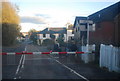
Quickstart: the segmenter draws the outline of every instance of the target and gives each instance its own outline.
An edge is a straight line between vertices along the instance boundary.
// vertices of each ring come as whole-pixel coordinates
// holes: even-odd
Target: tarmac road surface
[[[63,56],[57,55],[20,55],[22,56],[16,55],[13,55],[9,56],[3,56],[8,58],[7,59],[3,59],[3,75],[3,79],[80,79],[84,81],[90,81],[92,79],[116,79],[116,80],[120,79],[120,75],[117,73],[113,72],[109,72],[106,70],[101,69],[98,67],[94,65],[90,64],[85,64],[80,60],[79,56],[77,57],[74,55]],[[26,47],[24,49],[29,52],[33,52],[38,51],[45,52],[50,51],[44,46],[40,47],[40,46],[29,44],[31,45],[26,45]],[[19,59],[17,58],[20,57]]]

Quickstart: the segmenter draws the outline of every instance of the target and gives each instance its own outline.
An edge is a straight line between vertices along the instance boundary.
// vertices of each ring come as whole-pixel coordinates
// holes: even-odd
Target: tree
[[[69,24],[68,27],[68,29],[72,29],[73,31],[73,24]]]
[[[57,41],[60,45],[61,46],[65,46],[64,37],[63,33],[62,35],[61,33],[57,39]]]
[[[32,33],[37,32],[35,29],[30,29],[28,33],[28,34],[30,37]]]
[[[30,29],[28,33],[29,35],[31,41],[32,39],[33,43],[37,43],[37,31],[35,29],[31,29],[31,31]]]
[[[13,5],[9,2],[2,2],[2,11],[1,15],[2,13],[2,18],[0,17],[2,20],[1,22],[0,20],[0,24],[2,24],[2,45],[4,46],[8,46],[14,44],[18,35],[20,34],[20,31],[21,27],[19,25],[19,20],[20,20],[18,15],[17,14],[16,9],[15,11],[15,7],[13,7]]]

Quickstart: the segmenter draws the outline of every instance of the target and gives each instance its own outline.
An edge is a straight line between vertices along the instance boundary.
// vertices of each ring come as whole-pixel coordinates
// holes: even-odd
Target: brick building
[[[120,2],[117,3],[112,5],[93,14],[88,16],[90,20],[92,20],[95,25],[95,31],[90,31],[90,44],[96,44],[99,50],[100,44],[107,44],[111,45],[109,44],[116,46],[120,46],[120,28],[119,30],[120,24]]]

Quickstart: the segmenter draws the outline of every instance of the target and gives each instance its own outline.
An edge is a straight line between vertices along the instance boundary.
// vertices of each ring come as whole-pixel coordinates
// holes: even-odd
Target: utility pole
[[[67,31],[69,23],[67,21],[66,28],[66,40],[67,46],[66,47],[66,51],[68,51],[68,42],[67,35],[68,37],[67,32]]]
[[[68,42],[67,34],[67,30],[69,25],[69,22],[67,22],[66,27],[66,42]]]
[[[87,50],[89,53],[89,17],[87,17]]]

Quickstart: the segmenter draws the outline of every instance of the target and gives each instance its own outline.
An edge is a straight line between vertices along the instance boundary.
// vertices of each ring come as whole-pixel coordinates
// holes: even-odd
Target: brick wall
[[[104,21],[106,22],[102,22],[96,23],[96,30],[92,32],[90,32],[90,44],[95,44],[93,43],[99,44],[103,43],[104,44],[113,44],[114,42],[114,23],[112,22]]]

